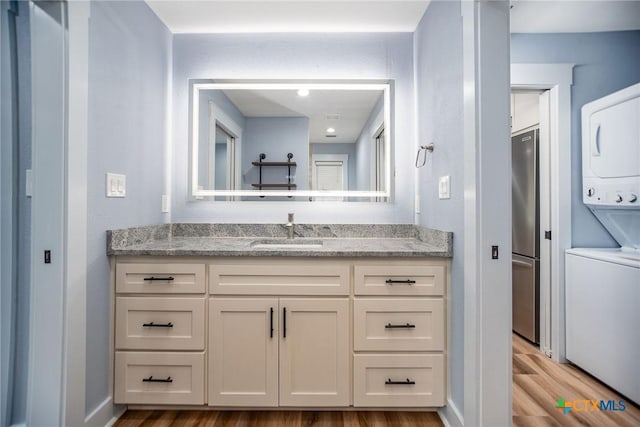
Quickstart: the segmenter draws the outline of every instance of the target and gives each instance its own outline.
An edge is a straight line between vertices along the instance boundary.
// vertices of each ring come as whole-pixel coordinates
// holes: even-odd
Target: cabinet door
[[[278,406],[278,298],[216,298],[209,301],[209,406]]]
[[[307,406],[311,407],[328,406],[336,407],[349,405],[349,307],[347,298],[308,298],[304,299],[282,298],[280,302],[281,329],[280,334],[280,406]]]

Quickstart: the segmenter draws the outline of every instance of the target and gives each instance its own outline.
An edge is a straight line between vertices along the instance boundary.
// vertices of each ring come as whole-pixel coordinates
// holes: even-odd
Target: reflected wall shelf
[[[250,184],[254,187],[259,189],[266,188],[285,188],[289,190],[294,189],[298,186],[291,182],[291,168],[297,166],[297,162],[292,162],[293,154],[288,152],[287,157],[288,161],[280,162],[267,162],[263,161],[266,157],[265,153],[260,153],[258,162],[253,160],[252,165],[259,167],[259,183]],[[262,178],[262,167],[288,167],[287,182],[285,183],[263,183]]]
[[[258,188],[285,188],[294,189],[298,186],[295,184],[290,184],[284,183],[282,184],[251,184],[253,187]]]

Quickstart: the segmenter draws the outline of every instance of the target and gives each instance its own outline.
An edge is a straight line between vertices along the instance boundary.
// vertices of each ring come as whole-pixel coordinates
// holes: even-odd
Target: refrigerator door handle
[[[529,263],[530,262],[519,261],[521,260],[512,259],[512,264],[513,264],[528,268],[532,268],[533,266],[533,262]]]

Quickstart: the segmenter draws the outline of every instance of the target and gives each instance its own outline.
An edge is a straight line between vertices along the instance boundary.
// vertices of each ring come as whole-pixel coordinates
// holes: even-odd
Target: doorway
[[[540,329],[541,350],[555,362],[565,362],[564,337],[564,252],[571,247],[571,88],[573,78],[573,66],[569,64],[511,64],[511,88],[516,91],[529,90],[536,90],[543,93],[542,97],[548,97],[541,104],[549,110],[539,112],[550,119],[540,123],[540,135],[548,137],[548,144],[542,144],[541,156],[547,159],[541,163],[547,170],[541,169],[540,176],[549,180],[541,182],[540,186],[547,189],[547,206],[541,205],[541,212],[549,218],[541,218],[541,234],[550,230],[551,241],[542,236],[539,256],[550,261],[545,268],[541,265],[540,276],[549,278],[549,285],[541,287],[540,317],[544,322]]]
[[[349,189],[348,177],[349,173],[348,168],[348,155],[344,154],[312,154],[312,189],[322,191],[345,191]],[[323,200],[343,201],[342,197],[323,198]]]
[[[549,125],[550,121],[549,90],[525,89],[513,89],[511,95],[512,206],[512,325],[514,331],[539,347],[545,354],[550,355],[549,333],[550,317],[550,276],[551,268],[550,227]]]
[[[529,102],[525,102],[520,109],[538,110],[540,142],[539,162],[540,212],[538,237],[540,262],[539,339],[540,348],[530,347],[535,354],[522,355],[518,345],[526,342],[513,333],[513,356],[512,379],[522,378],[522,366],[516,362],[533,357],[552,362],[565,362],[564,353],[564,253],[571,245],[571,119],[570,107],[571,103],[572,66],[565,64],[511,64],[511,86],[513,91],[529,95]],[[523,415],[522,406],[528,395],[522,393],[523,387],[510,384],[513,388],[513,415]],[[526,124],[516,120],[516,133],[527,130]],[[512,104],[512,110],[517,112],[518,108]]]

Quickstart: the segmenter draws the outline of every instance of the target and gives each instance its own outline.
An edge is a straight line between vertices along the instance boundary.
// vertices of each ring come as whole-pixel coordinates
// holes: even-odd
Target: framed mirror
[[[260,200],[298,200],[387,201],[390,195],[391,181],[391,82],[351,81],[327,82],[292,81],[282,82],[190,80],[190,104],[191,194],[197,199],[224,201]]]

